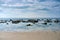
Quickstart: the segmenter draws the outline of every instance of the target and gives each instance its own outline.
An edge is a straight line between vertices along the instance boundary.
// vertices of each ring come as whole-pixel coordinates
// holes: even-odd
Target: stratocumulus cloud
[[[7,15],[8,17],[28,17],[29,16],[29,17],[60,17],[59,15],[60,15],[60,0],[0,0],[0,15],[1,17],[4,17],[4,16],[1,16],[1,15],[5,15],[5,18]],[[14,16],[11,16],[11,15],[14,15]],[[32,15],[32,14],[34,14]],[[9,15],[10,15],[10,16]]]

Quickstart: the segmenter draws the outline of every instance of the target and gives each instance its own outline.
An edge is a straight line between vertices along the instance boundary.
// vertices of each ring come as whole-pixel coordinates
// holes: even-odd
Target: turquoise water
[[[55,22],[49,23],[47,23],[47,25],[42,24],[43,22],[44,21],[39,21],[39,22],[34,24],[30,22],[26,23],[21,22],[17,24],[13,24],[10,22],[6,22],[9,24],[4,23],[0,23],[0,31],[5,32],[29,32],[34,31],[38,31],[45,30],[43,31],[47,30],[56,31],[60,31],[60,22],[58,23],[53,23]],[[31,24],[31,26],[27,26],[27,24]],[[7,20],[9,19],[5,19],[3,20]],[[13,20],[15,20],[14,18]],[[25,18],[24,20],[26,20]],[[43,19],[44,19],[44,18],[43,17]],[[0,20],[1,20],[1,19],[0,18]],[[16,18],[16,20],[17,20],[17,19]]]

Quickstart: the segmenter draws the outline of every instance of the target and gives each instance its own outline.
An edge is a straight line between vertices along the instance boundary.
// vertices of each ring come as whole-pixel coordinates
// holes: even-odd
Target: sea
[[[0,18],[0,22],[2,19],[3,21],[7,20],[8,22],[6,23],[0,23],[0,32],[26,32],[39,31],[49,31],[47,30],[54,31],[60,31],[60,22],[56,23],[54,21],[56,19],[60,20],[60,18],[4,18]],[[14,25],[11,21],[9,22],[9,21],[10,19],[15,20],[22,20],[23,19],[24,20],[33,19],[37,20],[35,19],[41,19],[36,23],[34,24],[30,22],[22,22],[15,24]],[[53,22],[48,23],[46,24],[42,24],[44,23],[44,19],[45,20],[48,19],[52,20]],[[29,24],[32,24],[30,26],[26,26]],[[8,24],[7,25],[7,23],[8,23]]]

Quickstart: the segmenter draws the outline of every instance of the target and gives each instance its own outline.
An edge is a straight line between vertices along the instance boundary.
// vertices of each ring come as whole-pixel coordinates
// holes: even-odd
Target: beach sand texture
[[[60,40],[60,32],[58,31],[55,32],[54,30],[54,32],[50,31],[43,31],[39,32],[0,32],[0,40]]]

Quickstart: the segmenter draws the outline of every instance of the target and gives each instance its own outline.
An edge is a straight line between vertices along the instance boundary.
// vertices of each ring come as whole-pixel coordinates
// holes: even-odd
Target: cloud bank
[[[60,16],[60,0],[0,0],[0,16],[3,17],[24,17],[28,18],[29,16],[29,18],[34,17],[44,17],[42,18],[47,17],[60,17],[59,14]]]

